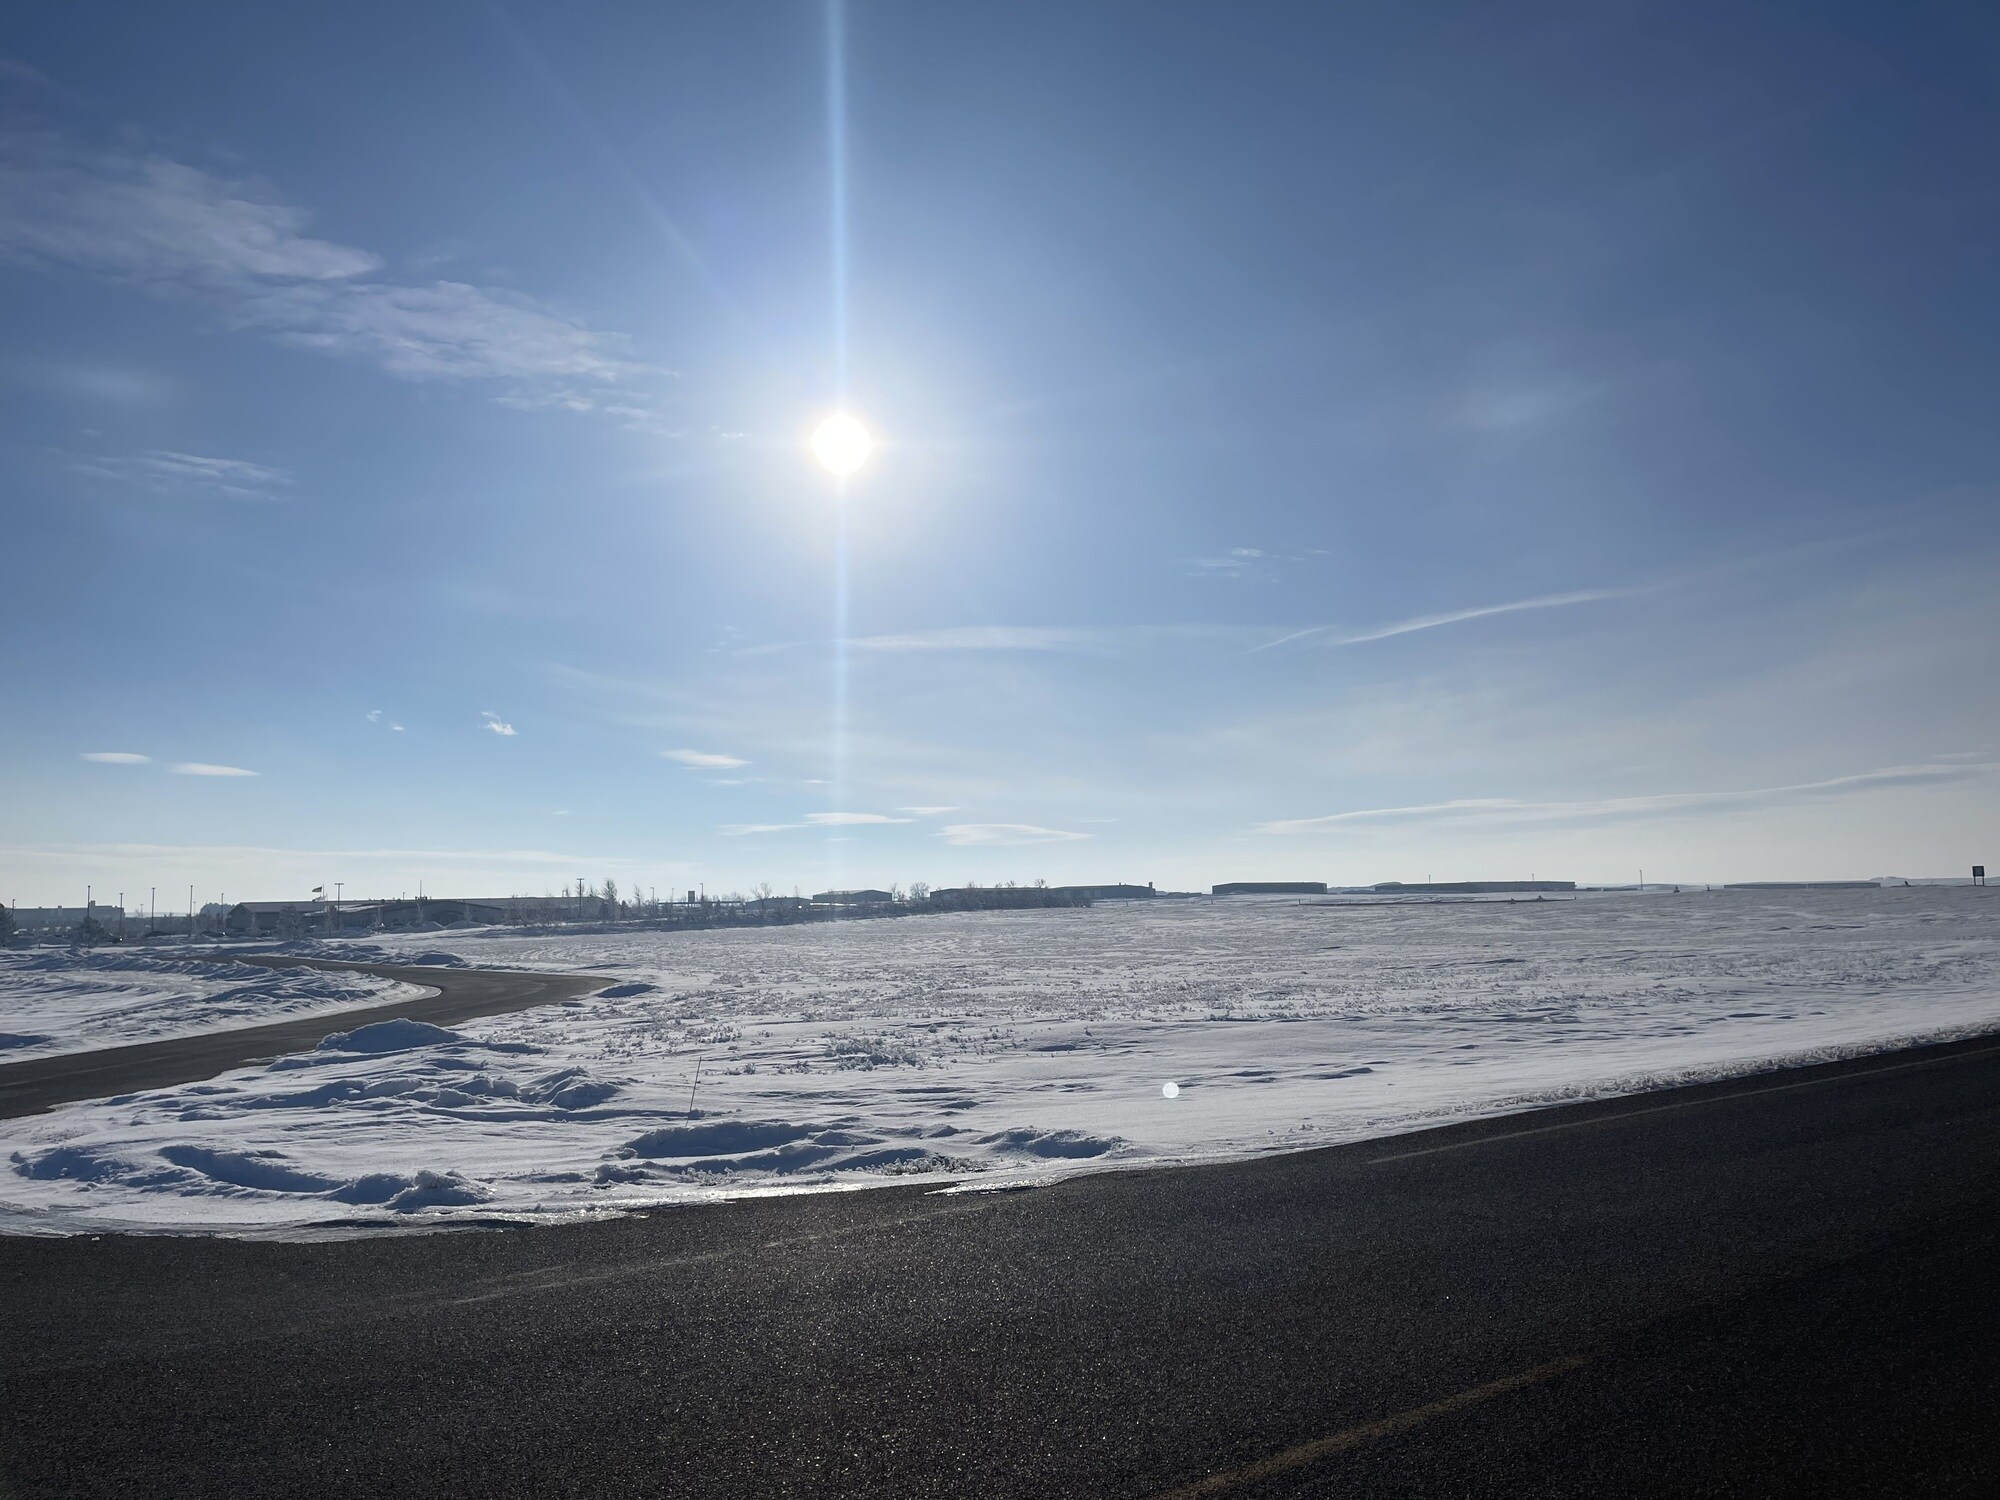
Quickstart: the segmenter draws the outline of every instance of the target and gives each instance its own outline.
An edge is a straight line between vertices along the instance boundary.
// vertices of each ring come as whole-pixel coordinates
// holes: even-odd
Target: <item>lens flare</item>
[[[856,472],[867,459],[875,446],[874,439],[863,424],[850,415],[843,413],[826,419],[814,432],[811,439],[812,450],[822,466],[837,477],[844,478]]]

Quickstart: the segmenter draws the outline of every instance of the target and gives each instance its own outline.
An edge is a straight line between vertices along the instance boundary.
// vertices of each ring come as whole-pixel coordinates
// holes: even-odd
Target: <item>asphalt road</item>
[[[0,1239],[0,1488],[16,1495],[1276,1496],[1989,1494],[2000,1462],[2000,1038],[1233,1165],[1102,1174],[1026,1191],[948,1196],[913,1187],[750,1201],[576,1225],[296,1244],[187,1238]]]
[[[605,986],[610,977],[395,966],[279,956],[231,954],[228,961],[283,967],[364,971],[429,987],[434,992],[422,997],[292,1019],[266,1025],[213,1031],[190,1036],[0,1065],[0,1119],[32,1114],[72,1101],[106,1097],[211,1078],[231,1068],[314,1047],[324,1036],[381,1020],[404,1017],[444,1026],[481,1016],[505,1013],[572,998]]]

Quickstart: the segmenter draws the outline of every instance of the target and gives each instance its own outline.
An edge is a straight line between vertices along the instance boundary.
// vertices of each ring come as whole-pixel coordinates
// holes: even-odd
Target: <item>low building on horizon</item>
[[[1216,896],[1247,895],[1324,895],[1328,893],[1327,883],[1322,881],[1236,881],[1218,884],[1212,887],[1212,894]]]
[[[1368,888],[1374,894],[1494,894],[1574,892],[1579,888],[1574,881],[1551,881],[1537,880],[1501,881],[1475,881],[1408,883],[1394,881],[1377,883]]]
[[[422,897],[386,899],[271,901],[238,902],[231,906],[223,921],[223,930],[232,937],[287,937],[356,929],[391,930],[463,924],[494,925],[531,919],[507,899],[485,899]],[[568,898],[568,916],[575,917],[576,900]],[[539,902],[557,898],[528,898]]]
[[[89,906],[65,907],[14,907],[10,909],[18,930],[24,934],[70,931],[82,925],[88,917],[93,917],[100,925],[113,928],[128,915],[119,906],[103,903],[94,903]]]
[[[1058,894],[1093,900],[1140,900],[1152,898],[1158,894],[1150,881],[1144,886],[1132,884],[1086,885],[1068,885],[1049,888]]]

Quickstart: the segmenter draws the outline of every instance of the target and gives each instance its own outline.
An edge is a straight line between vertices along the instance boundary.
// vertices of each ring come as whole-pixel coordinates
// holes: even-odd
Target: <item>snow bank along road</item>
[[[240,962],[232,955],[148,944],[134,947],[0,949],[0,1063],[158,1040],[412,998],[427,991],[359,971],[318,971],[295,963],[278,966]]]
[[[201,1236],[0,1238],[0,1490],[13,1494],[1157,1496],[1994,1493],[2000,1359],[2000,1044],[1988,1038],[1247,1161],[1065,1179],[1031,1191],[942,1195],[924,1185],[731,1201],[578,1223],[305,1243]]]
[[[229,955],[227,964],[362,972],[398,983],[400,998],[384,1003],[312,1014],[261,1026],[235,1027],[128,1046],[106,1047],[0,1065],[0,1119],[33,1114],[66,1102],[113,1096],[211,1078],[230,1068],[313,1047],[331,1033],[397,1017],[441,1025],[558,1002],[585,994],[605,984],[603,976],[456,971],[445,968],[346,963],[286,956]]]

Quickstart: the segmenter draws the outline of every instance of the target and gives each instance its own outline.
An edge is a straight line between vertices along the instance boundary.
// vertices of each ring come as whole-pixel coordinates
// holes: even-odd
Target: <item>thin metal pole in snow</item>
[[[704,1059],[698,1059],[696,1067],[691,1084],[690,1099],[688,1110],[688,1118],[691,1120],[695,1118],[695,1100]]]

